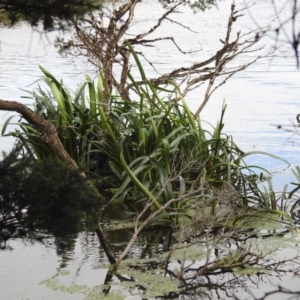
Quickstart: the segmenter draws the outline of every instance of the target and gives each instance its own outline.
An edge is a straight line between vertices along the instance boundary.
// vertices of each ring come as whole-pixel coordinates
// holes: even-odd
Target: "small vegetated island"
[[[46,85],[27,93],[34,103],[33,109],[18,102],[0,99],[0,109],[18,113],[21,118],[15,131],[8,133],[7,126],[14,120],[11,116],[3,125],[2,134],[15,136],[16,144],[10,153],[4,153],[0,165],[0,234],[1,248],[5,249],[7,240],[11,238],[35,239],[41,241],[53,237],[58,248],[63,251],[79,231],[87,230],[95,232],[110,264],[104,285],[88,291],[87,299],[125,299],[123,294],[110,293],[113,275],[129,291],[138,292],[142,298],[164,297],[208,297],[210,289],[225,289],[238,280],[239,276],[296,271],[297,256],[286,258],[273,256],[282,247],[294,247],[297,243],[295,221],[299,221],[297,192],[300,187],[300,168],[295,168],[294,173],[298,181],[292,189],[277,196],[272,189],[270,172],[258,166],[247,166],[245,156],[262,154],[281,159],[269,153],[255,152],[244,153],[234,142],[233,137],[223,132],[226,103],[221,109],[219,119],[211,130],[204,129],[200,118],[201,112],[215,90],[237,73],[270,54],[262,54],[259,44],[270,28],[260,28],[254,32],[235,32],[234,25],[242,20],[244,8],[239,9],[233,1],[228,7],[228,21],[225,36],[221,37],[220,48],[208,58],[154,78],[148,78],[141,60],[143,47],[152,46],[163,40],[183,54],[187,54],[172,36],[151,37],[153,33],[168,21],[190,30],[188,26],[181,23],[176,14],[185,3],[161,1],[166,10],[147,31],[128,35],[137,5],[143,5],[139,0],[102,3],[94,1],[56,1],[37,3],[32,1],[0,1],[0,21],[9,27],[20,21],[26,21],[36,27],[42,19],[44,30],[61,29],[72,29],[73,36],[68,41],[58,37],[55,44],[60,53],[73,57],[86,56],[97,70],[98,76],[94,80],[86,74],[85,80],[75,92],[71,90],[45,68],[40,67]],[[158,259],[145,259],[135,260],[128,258],[128,252],[146,228],[168,228],[168,234],[164,236],[163,251]],[[121,251],[115,252],[108,239],[111,231],[128,230],[132,233]],[[189,92],[202,83],[207,87],[197,110],[191,111],[185,100]],[[86,287],[67,287],[47,279],[43,284],[65,291],[82,290]],[[203,10],[217,4],[213,1],[194,1],[190,9]],[[258,54],[241,66],[234,63],[238,57],[250,52]],[[269,182],[269,189],[263,186],[262,182]],[[138,76],[133,76],[133,69],[138,70]],[[228,274],[226,281],[221,275]]]

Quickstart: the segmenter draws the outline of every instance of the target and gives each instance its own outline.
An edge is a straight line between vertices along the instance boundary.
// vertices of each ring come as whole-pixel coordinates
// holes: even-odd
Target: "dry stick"
[[[259,59],[263,57],[267,57],[269,54],[263,56],[259,56],[250,62],[226,72],[227,71],[222,71],[227,63],[234,59],[239,54],[257,51],[263,49],[261,48],[253,50],[246,50],[258,42],[267,32],[268,28],[264,30],[263,34],[257,39],[246,39],[240,43],[239,40],[246,35],[241,36],[240,32],[237,33],[237,37],[233,42],[229,43],[230,38],[233,24],[237,19],[242,16],[241,14],[237,15],[240,11],[235,11],[235,4],[234,0],[231,9],[231,13],[228,22],[226,35],[225,42],[221,41],[224,45],[222,49],[218,51],[214,57],[216,62],[215,69],[211,75],[205,94],[203,101],[197,110],[195,114],[195,118],[197,118],[209,100],[211,95],[216,89],[222,85],[232,76],[238,72],[243,70],[255,62]],[[217,77],[229,74],[222,82],[211,91]],[[241,50],[237,51],[241,46],[245,46]],[[190,83],[190,85],[197,82],[197,81]]]
[[[207,103],[210,97],[210,91],[214,84],[214,82],[218,74],[217,71],[216,71],[213,77],[209,82],[208,86],[205,93],[204,99],[202,103],[196,112],[194,116],[196,117],[194,118],[197,118]]]
[[[258,51],[262,49],[262,47],[251,50],[246,50],[251,47],[264,37],[268,29],[268,27],[258,39],[253,38],[240,41],[241,38],[252,33],[250,32],[241,36],[239,34],[235,41],[231,43],[225,44],[221,50],[217,51],[215,55],[205,61],[200,63],[196,63],[189,67],[182,67],[159,77],[150,80],[156,85],[167,84],[171,81],[169,80],[181,79],[183,82],[187,80],[187,85],[183,93],[183,97],[190,91],[201,84],[205,81],[210,80],[207,93],[205,103],[209,100],[208,99],[215,90],[215,87],[210,93],[209,91],[212,87],[211,85],[217,77],[227,75],[227,77],[220,86],[236,73],[245,69],[259,59],[270,55],[272,53],[262,56],[258,56],[250,62],[243,65],[224,70],[225,65],[234,59],[237,55]],[[133,83],[126,86],[127,91],[133,87]],[[143,84],[143,81],[136,81],[137,85]],[[193,75],[199,76],[190,80],[189,79]],[[210,65],[215,61],[215,66]],[[238,50],[242,45],[242,49]],[[228,32],[226,38],[227,40]],[[204,106],[200,109],[202,110]]]
[[[73,170],[78,168],[76,162],[72,159],[64,148],[60,141],[58,137],[56,128],[50,123],[43,119],[39,116],[33,111],[26,106],[18,102],[14,101],[6,101],[0,99],[0,110],[13,111],[17,112],[22,115],[25,120],[31,124],[36,128],[42,131],[46,135],[42,139],[49,147],[59,158],[63,162],[67,163],[68,167]],[[80,174],[82,178],[86,179],[86,175],[82,172]]]
[[[105,254],[106,254],[108,259],[111,264],[115,264],[116,262],[116,260],[112,251],[106,238],[106,236],[104,232],[100,223],[98,221],[98,227],[96,230],[97,235],[104,250]]]
[[[146,32],[138,35],[133,39],[136,40],[140,40],[144,38],[145,36],[149,35],[154,32],[157,28],[161,26],[163,20],[167,19],[168,15],[178,12],[176,10],[179,5],[181,5],[181,3],[178,3],[172,7],[164,14],[160,17],[155,25],[156,26],[154,26]],[[133,43],[135,41],[130,41],[130,43]],[[179,25],[180,25],[180,23],[176,23]]]
[[[207,103],[209,99],[211,94],[210,93],[212,87],[213,87],[215,80],[218,76],[220,72],[222,69],[223,55],[230,51],[237,46],[237,42],[239,39],[239,34],[240,36],[239,32],[237,38],[232,44],[229,44],[229,41],[233,23],[237,18],[239,16],[236,16],[235,11],[235,1],[233,1],[231,7],[231,13],[228,22],[227,31],[223,49],[217,52],[216,57],[216,67],[210,80],[208,86],[206,90],[204,99],[202,103],[198,109],[195,114],[195,118],[197,118],[204,107]]]

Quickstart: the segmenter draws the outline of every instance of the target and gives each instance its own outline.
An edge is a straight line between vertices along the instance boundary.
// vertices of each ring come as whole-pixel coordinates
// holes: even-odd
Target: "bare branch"
[[[144,38],[145,36],[149,35],[155,31],[155,30],[161,26],[163,20],[167,19],[167,15],[168,16],[173,13],[177,13],[179,11],[175,10],[182,4],[180,3],[177,4],[169,9],[168,11],[159,18],[156,25],[151,28],[151,29],[146,32],[142,34],[137,35],[133,40],[130,40],[130,41],[133,45],[135,40],[140,40]]]
[[[108,24],[106,28],[103,21],[104,15],[102,11],[98,16],[91,14],[83,20],[83,24],[79,25],[79,21],[76,25],[76,35],[75,42],[69,47],[61,41],[57,43],[66,54],[87,56],[92,63],[103,70],[105,84],[108,92],[112,91],[113,87],[117,89],[121,96],[130,102],[130,90],[134,90],[134,85],[128,79],[128,74],[130,70],[130,58],[131,54],[124,40],[125,34],[127,34],[133,21],[135,7],[139,1],[135,0],[121,5],[119,9],[114,9],[111,14]],[[209,58],[202,62],[197,62],[188,67],[182,67],[156,77],[151,79],[152,84],[166,86],[172,81],[186,85],[182,92],[183,96],[208,80],[208,84],[203,101],[198,110],[196,116],[200,114],[201,111],[215,90],[214,86],[217,79],[226,77],[217,87],[221,86],[231,77],[238,72],[243,70],[259,59],[267,56],[259,56],[251,61],[240,66],[234,67],[229,67],[229,64],[236,60],[237,56],[261,50],[261,48],[253,49],[253,46],[261,40],[266,34],[267,28],[262,29],[258,29],[261,34],[253,38],[248,36],[254,32],[252,31],[245,34],[237,33],[236,37],[232,40],[232,33],[233,27],[236,21],[243,16],[242,10],[235,10],[235,2],[233,1],[231,7],[231,11],[228,20],[226,34],[219,50]],[[145,32],[130,37],[128,41],[132,46],[137,45],[145,47],[152,47],[155,42],[170,40],[178,51],[183,54],[195,52],[200,50],[184,51],[172,36],[153,38],[147,38],[153,33],[166,21],[171,22],[184,28],[191,31],[189,27],[181,23],[170,18],[171,14],[179,13],[178,7],[183,3],[180,2],[169,8],[157,21],[155,25]],[[139,85],[146,84],[143,80],[134,82]],[[153,69],[155,68],[152,62],[146,59]],[[117,73],[113,70],[116,65],[119,65]],[[139,52],[141,56],[144,53]]]
[[[25,105],[15,101],[6,101],[0,99],[0,110],[10,111],[14,111],[20,113],[25,120],[36,128],[41,132],[41,139],[46,142],[50,149],[58,156],[61,161],[66,163],[70,169],[78,169],[76,162],[71,158],[64,148],[60,141],[58,137],[56,128],[50,123],[40,117]],[[86,178],[85,174],[80,174],[85,178]]]

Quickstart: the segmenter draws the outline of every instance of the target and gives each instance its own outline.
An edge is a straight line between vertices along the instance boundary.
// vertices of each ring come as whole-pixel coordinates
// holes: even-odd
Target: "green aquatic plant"
[[[195,118],[185,101],[180,95],[178,87],[171,84],[164,88],[158,87],[148,80],[136,53],[131,49],[140,71],[144,84],[138,84],[133,77],[129,75],[136,92],[134,101],[111,95],[108,103],[103,101],[103,92],[105,88],[101,73],[95,81],[88,76],[77,92],[73,93],[50,73],[41,67],[45,81],[49,88],[48,92],[42,88],[30,93],[35,102],[35,112],[51,123],[56,127],[60,140],[68,153],[91,177],[96,178],[106,190],[113,194],[109,204],[126,202],[133,210],[141,210],[150,198],[152,202],[151,209],[158,210],[162,205],[194,188],[203,187],[202,195],[209,195],[214,199],[224,185],[229,185],[241,196],[239,205],[248,205],[276,209],[276,203],[266,201],[266,194],[259,189],[258,184],[261,180],[256,172],[257,170],[266,171],[258,166],[247,166],[244,158],[256,152],[245,153],[235,144],[232,137],[223,133],[226,105],[223,106],[220,118],[215,127],[204,128],[199,117]],[[40,161],[58,160],[43,140],[47,137],[27,122],[19,122],[19,129],[9,134],[18,138],[27,152]],[[182,213],[189,198],[179,201],[174,201],[167,209],[169,213]],[[11,118],[4,124],[2,133],[4,133]],[[218,201],[213,200],[210,204],[214,209]],[[201,195],[197,195],[199,201],[201,201]]]

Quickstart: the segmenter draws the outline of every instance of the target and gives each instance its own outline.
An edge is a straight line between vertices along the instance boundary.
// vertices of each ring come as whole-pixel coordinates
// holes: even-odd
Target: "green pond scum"
[[[135,299],[154,299],[159,296],[169,300],[168,295],[179,295],[184,289],[183,281],[197,286],[196,282],[201,282],[201,275],[195,277],[195,268],[205,264],[206,259],[210,259],[207,265],[207,272],[203,275],[207,278],[217,273],[216,278],[222,274],[233,274],[239,278],[250,278],[259,274],[271,274],[277,271],[294,272],[297,254],[299,239],[296,230],[286,230],[281,226],[282,232],[278,228],[274,230],[271,222],[271,229],[258,230],[254,229],[238,237],[245,238],[243,242],[239,244],[232,238],[216,244],[211,240],[207,243],[200,242],[196,243],[183,243],[175,246],[176,250],[169,256],[170,252],[156,254],[154,258],[127,258],[109,281],[105,282],[103,277],[98,279],[104,283],[95,286],[66,284],[64,278],[73,276],[68,268],[62,269],[51,278],[40,283],[54,291],[82,295],[84,300],[113,299],[130,299],[131,295]],[[209,292],[209,287],[201,286],[197,291],[203,293]],[[207,258],[207,250],[218,247],[219,255],[213,250]],[[110,267],[104,263],[99,267],[109,271]],[[248,261],[241,257],[248,251],[249,252]],[[182,274],[182,269],[185,264],[189,266]],[[282,253],[286,250],[290,251],[284,258]],[[138,247],[142,248],[141,243]],[[165,262],[168,257],[168,263]]]

